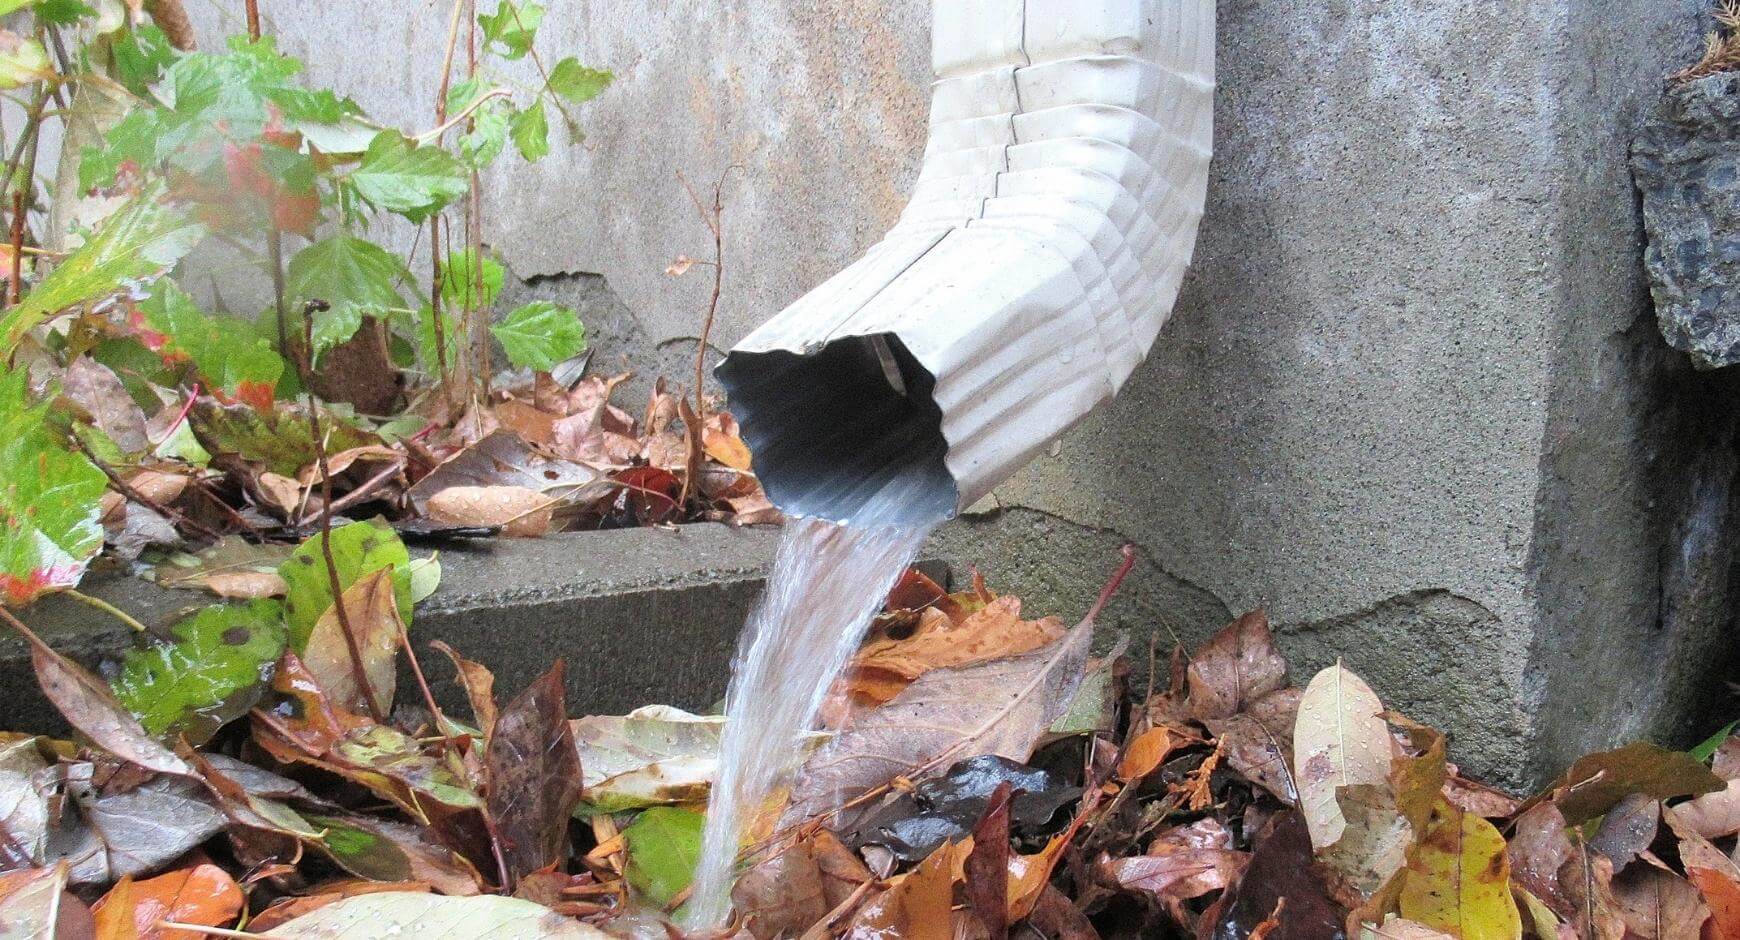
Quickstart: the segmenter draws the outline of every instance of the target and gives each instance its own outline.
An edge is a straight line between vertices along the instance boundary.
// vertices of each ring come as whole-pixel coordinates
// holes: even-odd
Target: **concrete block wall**
[[[1580,751],[1639,734],[1679,741],[1703,729],[1733,660],[1734,380],[1696,372],[1659,342],[1641,277],[1638,222],[1624,158],[1632,131],[1668,71],[1696,48],[1702,0],[1329,0],[1321,3],[1221,0],[1216,164],[1196,265],[1174,320],[1120,399],[937,538],[959,573],[976,563],[1038,610],[1078,616],[1126,539],[1143,547],[1145,564],[1108,620],[1139,635],[1195,642],[1234,613],[1265,604],[1304,669],[1344,656],[1395,706],[1449,728],[1463,763],[1517,783],[1546,775]],[[870,245],[899,212],[924,139],[929,0],[693,0],[550,0],[539,48],[616,70],[619,83],[581,113],[590,136],[532,168],[510,161],[487,181],[487,237],[529,291],[593,297],[603,359],[667,365],[691,355],[710,284],[703,270],[675,280],[661,272],[675,254],[705,257],[711,244],[675,173],[704,188],[725,168],[727,284],[715,338],[722,349]],[[264,0],[269,27],[323,79],[383,117],[420,129],[429,123],[446,11],[410,0],[299,5]],[[209,36],[240,27],[238,10],[194,5]]]

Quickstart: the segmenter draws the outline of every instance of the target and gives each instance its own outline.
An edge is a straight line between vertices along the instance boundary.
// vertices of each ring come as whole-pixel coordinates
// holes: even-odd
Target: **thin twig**
[[[706,416],[704,393],[705,360],[722,290],[723,266],[722,243],[722,187],[729,173],[737,165],[730,165],[722,170],[714,189],[711,211],[704,207],[694,189],[682,172],[678,171],[678,177],[713,236],[714,254],[711,264],[714,276],[710,300],[699,338],[695,365],[694,388],[694,418],[696,425],[690,436],[690,452],[679,502],[680,507],[688,505],[689,497],[698,485],[695,479],[700,461],[696,451],[701,445]]]
[[[181,512],[148,497],[124,480],[115,469],[102,460],[77,435],[69,435],[68,439],[83,455],[107,477],[112,488],[123,497],[169,519],[175,524],[184,525],[204,537],[219,541],[224,537],[223,533]]]
[[[501,97],[511,97],[511,92],[504,88],[496,88],[479,96],[458,113],[448,117],[435,127],[413,138],[420,146],[433,142],[448,130],[469,119],[480,106],[493,99]]]
[[[257,41],[262,37],[261,19],[258,0],[245,0],[245,9],[247,29],[250,39]]]
[[[343,596],[344,592],[331,548],[331,480],[324,439],[320,425],[318,404],[312,391],[306,391],[310,426],[322,490],[322,510],[319,517],[321,550],[332,595],[335,613],[350,656],[353,676],[373,718],[378,722],[385,723],[386,715],[376,698],[364,664],[357,638],[351,623]],[[312,388],[312,371],[310,363],[313,347],[312,325],[313,314],[320,306],[312,302],[303,312],[304,350],[295,358],[305,390]]]
[[[560,94],[553,89],[551,74],[545,65],[534,44],[527,46],[530,56],[544,81],[544,88],[551,91],[550,98],[570,129],[577,127],[578,123],[577,119],[567,111]],[[516,25],[521,31],[525,30],[517,5],[511,5],[507,7],[514,19]]]
[[[435,373],[449,407],[455,404],[452,395],[454,382],[448,368],[447,342],[441,293],[443,269],[441,230],[442,217],[439,212],[430,217],[431,288],[430,306],[436,357]],[[457,47],[461,17],[469,0],[454,0],[450,16],[447,39],[435,105],[435,119],[437,126],[445,126],[447,121],[447,97],[450,89],[453,63]]]
[[[144,624],[113,605],[101,599],[73,589],[68,588],[61,591],[68,598],[109,615],[125,624],[137,633],[149,633],[148,629]]]
[[[329,512],[336,515],[358,502],[395,473],[402,471],[403,463],[396,460],[382,470],[362,483],[331,506]],[[306,520],[298,518],[297,527],[305,524]]]

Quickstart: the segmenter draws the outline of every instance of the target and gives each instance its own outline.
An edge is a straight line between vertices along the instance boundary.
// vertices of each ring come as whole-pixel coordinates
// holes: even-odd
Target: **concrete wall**
[[[1109,619],[1140,634],[1195,641],[1234,612],[1265,604],[1303,667],[1345,656],[1393,704],[1454,731],[1457,752],[1472,767],[1537,778],[1576,752],[1640,733],[1680,739],[1696,731],[1730,649],[1734,452],[1732,380],[1694,373],[1656,337],[1640,274],[1637,222],[1624,160],[1633,127],[1668,69],[1696,46],[1701,0],[1329,0],[1319,3],[1222,0],[1216,165],[1196,264],[1173,323],[1120,399],[938,539],[959,570],[976,562],[1038,609],[1079,614],[1126,539],[1144,548],[1145,566]],[[488,181],[486,235],[530,291],[585,297],[606,357],[669,367],[690,355],[710,284],[704,269],[674,280],[661,271],[677,253],[705,257],[711,242],[675,175],[707,188],[726,166],[726,291],[714,340],[723,348],[873,242],[899,211],[922,144],[928,71],[927,0],[691,0],[551,0],[539,48],[617,70],[619,84],[582,112],[590,136],[532,168],[511,162]],[[446,12],[419,1],[324,3],[318,15],[265,0],[270,27],[317,72],[378,115],[427,127]],[[196,9],[214,36],[236,13]]]

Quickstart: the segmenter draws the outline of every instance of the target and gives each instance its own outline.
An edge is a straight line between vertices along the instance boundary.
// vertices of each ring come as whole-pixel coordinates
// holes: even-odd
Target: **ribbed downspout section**
[[[1118,390],[1147,353],[1174,304],[1202,216],[1212,140],[1214,0],[937,0],[933,16],[933,91],[927,147],[912,198],[894,228],[859,259],[762,325],[732,350],[718,369],[770,499],[788,512],[846,521],[876,492],[900,486],[912,522],[946,518],[980,498]]]

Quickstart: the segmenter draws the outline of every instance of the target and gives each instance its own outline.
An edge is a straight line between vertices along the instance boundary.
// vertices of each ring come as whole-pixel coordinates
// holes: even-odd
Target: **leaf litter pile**
[[[0,936],[138,938],[259,935],[284,938],[387,937],[418,929],[446,937],[1083,938],[1710,938],[1740,936],[1740,737],[1718,736],[1688,754],[1641,743],[1582,758],[1544,791],[1522,801],[1461,776],[1440,733],[1387,710],[1365,682],[1337,664],[1295,687],[1260,610],[1234,622],[1137,689],[1123,642],[1092,658],[1093,615],[1071,630],[1054,617],[1026,620],[1019,599],[994,594],[977,575],[969,590],[950,594],[914,570],[900,581],[810,735],[792,750],[792,785],[764,808],[745,839],[730,926],[686,934],[681,924],[724,719],[653,704],[623,716],[568,717],[562,663],[524,689],[497,690],[488,669],[439,644],[441,666],[410,657],[413,603],[429,589],[428,571],[386,526],[353,522],[304,544],[280,567],[287,597],[209,608],[139,648],[103,678],[52,651],[2,608],[0,614],[30,640],[40,686],[78,734],[71,740],[9,732],[0,746]],[[427,690],[430,669],[453,670],[471,703],[465,716],[443,713]]]

